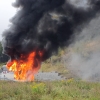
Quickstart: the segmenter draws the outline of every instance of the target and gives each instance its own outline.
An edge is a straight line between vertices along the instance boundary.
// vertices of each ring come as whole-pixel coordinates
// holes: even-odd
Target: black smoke
[[[70,0],[16,0],[16,2],[12,5],[17,8],[18,8],[18,11],[14,17],[10,20],[11,22],[12,23],[10,28],[3,33],[3,42],[2,40],[3,48],[3,53],[4,53],[11,57],[15,59],[21,55],[19,54],[28,54],[28,53],[33,51],[36,50],[36,51],[41,50],[45,51],[45,53],[43,57],[43,61],[44,60],[51,56],[53,52],[57,52],[58,48],[61,47],[67,46],[71,41],[70,40],[71,36],[73,35],[75,31],[81,31],[85,25],[91,21],[91,19],[99,15],[100,9],[100,0],[88,0],[88,6],[87,8],[81,7],[77,7],[70,3]]]

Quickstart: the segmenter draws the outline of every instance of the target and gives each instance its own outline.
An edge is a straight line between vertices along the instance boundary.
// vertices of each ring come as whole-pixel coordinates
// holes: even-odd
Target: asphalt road
[[[40,72],[35,75],[35,80],[42,81],[49,81],[60,80],[64,80],[65,78],[60,75],[58,74],[60,73],[52,72]],[[13,76],[14,76],[14,73],[13,72],[5,73],[2,72],[0,75],[0,80],[7,80],[16,81]]]

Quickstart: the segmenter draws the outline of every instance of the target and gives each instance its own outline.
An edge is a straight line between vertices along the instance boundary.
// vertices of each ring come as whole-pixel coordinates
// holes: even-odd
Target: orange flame
[[[35,52],[30,53],[28,57],[26,58],[28,59],[25,59],[25,55],[21,54],[20,59],[16,60],[9,61],[7,64],[7,69],[8,67],[9,71],[13,71],[14,73],[14,77],[16,80],[29,81],[33,81],[34,79],[34,74],[36,74],[40,68],[41,60],[41,58],[43,54],[40,50],[38,53],[34,51]]]

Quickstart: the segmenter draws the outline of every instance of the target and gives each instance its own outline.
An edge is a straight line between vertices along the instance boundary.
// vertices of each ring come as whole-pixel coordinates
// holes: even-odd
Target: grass
[[[0,68],[4,65],[6,65],[6,63],[0,63]]]
[[[62,63],[57,62],[53,64],[49,63],[42,63],[42,65],[40,71],[47,72],[55,71],[59,73],[67,73],[68,71],[64,66]]]
[[[67,80],[58,81],[48,82],[33,82],[29,83],[29,82],[24,83],[16,82],[0,81],[0,100],[100,100],[100,83],[96,83],[81,81],[75,81],[74,79],[71,79]]]

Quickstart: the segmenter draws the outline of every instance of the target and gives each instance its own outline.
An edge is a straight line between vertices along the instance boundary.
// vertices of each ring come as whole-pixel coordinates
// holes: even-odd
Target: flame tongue
[[[32,51],[26,59],[25,55],[21,54],[20,59],[16,60],[15,59],[11,61],[10,60],[7,64],[7,69],[8,67],[9,71],[13,71],[14,73],[14,78],[17,80],[29,81],[33,81],[34,79],[34,74],[36,74],[40,68],[41,59],[42,55],[42,52],[38,51],[40,52],[36,52],[34,51],[33,53]]]

